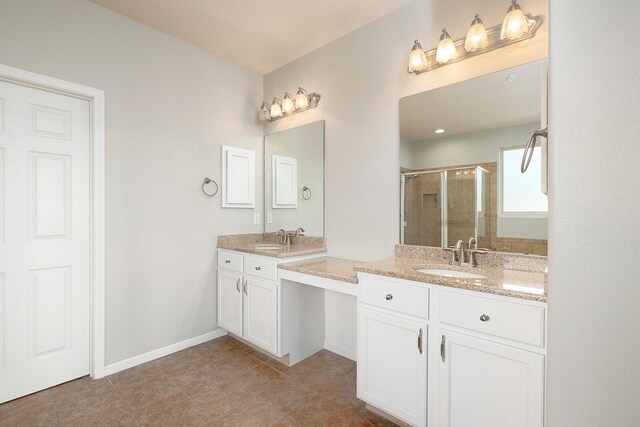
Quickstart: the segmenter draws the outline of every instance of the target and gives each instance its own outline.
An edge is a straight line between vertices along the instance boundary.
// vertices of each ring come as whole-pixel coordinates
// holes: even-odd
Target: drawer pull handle
[[[386,296],[386,300],[388,301],[393,299],[393,295],[391,294],[387,294]]]
[[[227,264],[229,264],[231,261],[227,259],[228,260],[223,261]]]
[[[420,354],[424,353],[423,352],[423,347],[422,343],[423,331],[422,329],[419,330],[418,341],[418,349]]]
[[[256,267],[255,268],[256,271],[260,271],[261,269],[262,268],[258,266]]]
[[[442,362],[445,362],[446,359],[445,354],[446,349],[445,346],[446,342],[446,338],[445,335],[442,335],[440,350]]]
[[[483,314],[480,316],[480,320],[483,322],[489,321],[490,319],[489,315],[485,314]]]
[[[240,279],[239,277],[236,283],[236,286],[237,292],[241,293],[240,292]]]

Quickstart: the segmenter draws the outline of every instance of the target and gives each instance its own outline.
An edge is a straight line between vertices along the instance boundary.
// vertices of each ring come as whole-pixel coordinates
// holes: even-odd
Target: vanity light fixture
[[[274,97],[270,106],[266,103],[263,102],[260,108],[260,119],[264,121],[273,121],[317,107],[321,97],[319,93],[309,93],[300,86],[295,97],[290,92],[285,92],[284,96],[282,100],[278,98]]]
[[[296,96],[296,108],[300,109],[304,109],[308,108],[309,104],[309,96],[306,91],[301,87],[299,87]]]
[[[274,97],[270,109],[270,119],[274,119],[281,118],[283,115],[281,102],[278,98]]]
[[[445,64],[457,56],[456,47],[451,39],[449,34],[446,29],[443,29],[439,41],[437,48],[436,55],[436,62],[440,64]]]
[[[473,20],[469,29],[466,36],[465,41],[464,47],[466,52],[472,52],[482,48],[486,48],[488,44],[488,41],[486,29],[482,21],[479,16],[479,14],[475,14],[474,20]]]
[[[263,102],[262,102],[260,114],[260,118],[262,121],[266,121],[270,119],[271,115],[270,114],[270,107],[267,103]]]
[[[501,37],[502,40],[516,40],[522,37],[528,31],[528,23],[527,18],[519,5],[517,4],[516,0],[512,0],[512,4],[510,6],[502,24]]]
[[[282,102],[282,109],[283,113],[287,115],[290,114],[296,110],[294,103],[295,101],[293,95],[287,92],[286,91]]]
[[[427,60],[424,52],[418,40],[415,40],[414,45],[410,54],[409,63],[409,69],[408,67],[409,72],[420,71],[424,70],[427,65]]]
[[[525,40],[533,38],[537,30],[542,24],[543,16],[539,15],[532,17],[525,14],[516,0],[511,0],[511,4],[507,12],[503,24],[486,28],[477,13],[472,23],[465,38],[453,41],[445,29],[436,48],[425,53],[417,39],[409,56],[408,72],[419,74],[478,55],[483,54]]]

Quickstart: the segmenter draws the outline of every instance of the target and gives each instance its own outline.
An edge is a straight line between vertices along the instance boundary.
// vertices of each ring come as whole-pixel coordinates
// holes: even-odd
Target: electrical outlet
[[[260,213],[254,213],[254,224],[260,224],[260,217],[261,217]]]
[[[266,216],[266,221],[268,224],[272,224],[273,220],[273,218],[272,213],[267,213]]]

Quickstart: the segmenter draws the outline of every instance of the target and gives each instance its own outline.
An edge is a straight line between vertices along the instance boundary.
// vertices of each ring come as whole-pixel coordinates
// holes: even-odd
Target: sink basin
[[[415,270],[422,273],[441,276],[456,278],[479,279],[486,279],[486,276],[479,274],[460,271],[452,270],[440,269],[436,269],[424,268],[426,269],[421,269]]]
[[[281,250],[287,247],[285,246],[287,245],[273,244],[257,244],[253,246],[254,249],[259,250]]]

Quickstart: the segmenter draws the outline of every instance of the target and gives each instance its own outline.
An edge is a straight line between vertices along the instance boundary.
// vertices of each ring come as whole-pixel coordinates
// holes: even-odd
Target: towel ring
[[[218,192],[219,188],[217,183],[213,180],[207,177],[206,176],[202,184],[202,191],[206,196],[211,197],[215,196]],[[211,183],[215,185],[215,192],[211,193],[208,193],[205,189],[205,185]]]
[[[308,186],[303,186],[302,193],[302,198],[305,200],[310,200],[310,199],[312,195],[311,191]],[[307,195],[308,193],[308,197]]]

